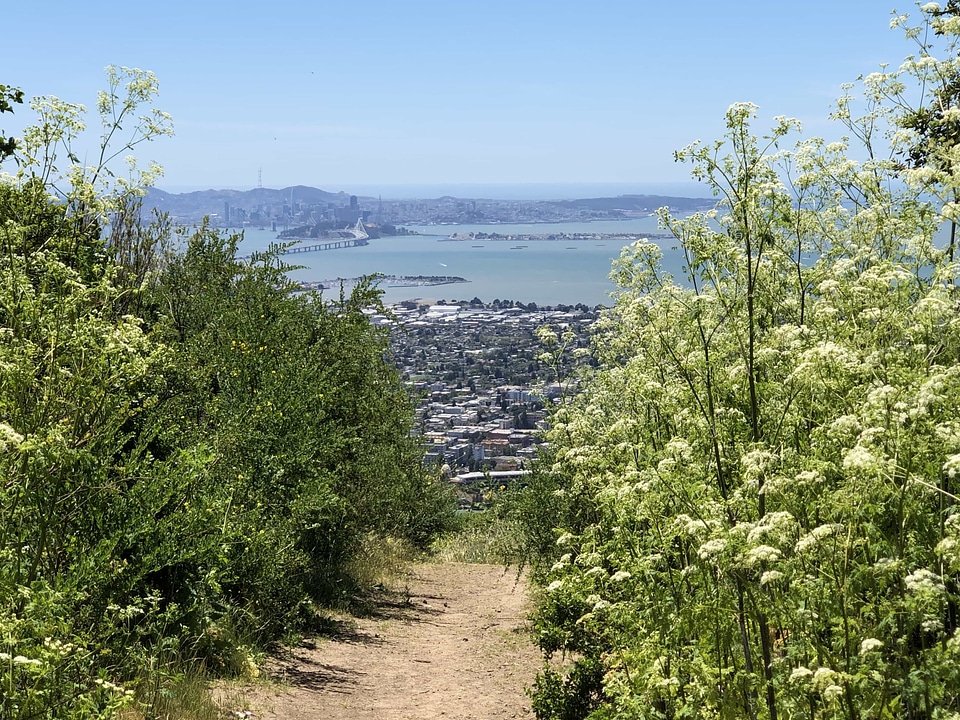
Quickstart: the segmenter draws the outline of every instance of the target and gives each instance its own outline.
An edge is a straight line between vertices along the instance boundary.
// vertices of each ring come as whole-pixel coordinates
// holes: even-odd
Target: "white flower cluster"
[[[44,639],[44,646],[61,656],[66,656],[75,650],[76,646],[71,643],[65,643],[59,640],[48,637]]]
[[[684,438],[675,436],[667,443],[664,449],[666,453],[687,460],[691,458],[692,454],[692,449],[688,441]]]
[[[845,372],[853,372],[861,365],[855,353],[832,341],[823,341],[802,353],[799,358],[800,362],[791,374],[790,378],[796,380],[809,383],[822,383],[824,372],[834,370]],[[827,314],[827,308],[821,306],[817,312],[821,315]]]
[[[24,436],[17,432],[8,424],[0,422],[0,453],[16,449],[24,441]]]
[[[830,425],[830,435],[835,436],[854,435],[859,434],[862,428],[860,421],[856,416],[847,414],[836,418]]]
[[[827,667],[820,667],[814,672],[812,680],[813,685],[819,690],[826,700],[832,700],[837,698],[842,695],[844,691],[842,686],[838,684],[841,680],[841,674]]]
[[[949,456],[943,465],[942,469],[946,473],[947,477],[951,479],[955,478],[960,471],[960,454],[954,454]]]
[[[924,568],[920,568],[907,575],[904,579],[905,586],[909,592],[920,595],[939,595],[944,592],[945,587],[941,577],[929,570]]]
[[[762,562],[776,562],[781,556],[781,552],[777,549],[768,545],[760,545],[753,548],[746,554],[745,563],[748,567],[752,567]]]
[[[795,477],[795,481],[800,487],[813,486],[819,486],[825,481],[825,477],[819,471],[813,470],[805,470],[797,473]]]
[[[754,481],[758,478],[766,473],[770,467],[774,465],[778,458],[775,454],[766,450],[756,449],[748,452],[743,455],[740,460],[745,479],[749,481]]]
[[[754,543],[764,538],[772,537],[782,541],[788,537],[792,537],[796,527],[795,517],[790,513],[785,511],[775,511],[767,514],[750,529],[747,535],[748,542]]]
[[[774,570],[768,570],[761,575],[760,582],[761,587],[777,582],[785,577],[782,572]]]
[[[712,560],[721,555],[727,546],[727,541],[722,538],[714,538],[701,545],[698,551],[698,557],[702,560]]]
[[[815,671],[803,666],[799,666],[790,673],[789,682],[808,682],[828,701],[834,700],[845,694],[842,686],[843,676],[838,672],[826,667],[820,667]]]
[[[883,463],[869,450],[861,445],[857,445],[849,450],[843,457],[842,466],[845,470],[867,474],[874,474],[883,470]]]
[[[807,551],[816,546],[823,539],[831,536],[840,532],[844,527],[840,524],[825,524],[815,528],[805,535],[800,538],[796,544],[795,549],[796,553],[802,553]]]
[[[859,654],[862,656],[879,649],[883,647],[884,643],[880,640],[875,638],[866,638],[861,643]]]
[[[9,653],[0,652],[0,661],[5,662],[10,662],[21,665],[27,665],[40,666],[43,664],[41,660],[33,658],[28,658],[22,655],[11,656]]]
[[[713,519],[695,519],[686,514],[680,514],[674,520],[674,525],[678,532],[691,536],[699,536],[719,528],[719,523]]]
[[[132,696],[135,692],[132,690],[126,690],[121,686],[104,679],[99,678],[94,681],[94,683],[106,691],[128,696]]]

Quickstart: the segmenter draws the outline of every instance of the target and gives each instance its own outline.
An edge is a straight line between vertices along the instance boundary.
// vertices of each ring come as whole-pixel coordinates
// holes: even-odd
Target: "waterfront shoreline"
[[[394,275],[381,275],[377,280],[377,285],[386,288],[438,287],[438,286],[469,283],[470,280],[457,276],[416,276]],[[341,285],[346,288],[355,286],[364,278],[360,277],[353,277],[351,278],[340,278],[315,281],[300,281],[299,286],[305,290],[325,290],[338,289]]]

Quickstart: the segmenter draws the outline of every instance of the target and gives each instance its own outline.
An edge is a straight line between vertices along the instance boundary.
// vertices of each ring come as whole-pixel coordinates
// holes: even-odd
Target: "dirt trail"
[[[531,684],[540,665],[539,653],[530,640],[526,615],[528,608],[524,582],[517,582],[516,572],[491,565],[442,563],[417,565],[388,592],[379,597],[367,617],[337,621],[333,637],[314,640],[292,650],[269,667],[269,673],[280,681],[273,689],[246,693],[247,717],[263,720],[427,720],[438,718],[461,720],[492,720],[533,717],[524,689]]]

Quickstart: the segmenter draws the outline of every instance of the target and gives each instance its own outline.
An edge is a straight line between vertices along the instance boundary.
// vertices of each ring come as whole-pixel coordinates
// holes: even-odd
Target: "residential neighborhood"
[[[390,307],[389,315],[371,314],[374,324],[391,328],[391,348],[398,368],[418,400],[417,420],[426,450],[425,462],[434,465],[459,487],[462,509],[481,506],[488,490],[523,477],[542,442],[537,431],[545,427],[548,406],[569,394],[576,382],[577,364],[583,362],[574,351],[589,345],[590,328],[597,318],[598,309],[581,305],[544,308],[505,300],[486,305],[477,300],[430,304],[411,301]],[[558,335],[566,334],[567,341],[550,351],[537,339],[537,329],[546,325]]]

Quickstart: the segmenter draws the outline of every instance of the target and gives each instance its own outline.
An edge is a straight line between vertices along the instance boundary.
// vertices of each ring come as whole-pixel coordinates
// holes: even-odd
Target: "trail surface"
[[[390,590],[377,597],[367,617],[336,620],[333,635],[291,649],[268,669],[279,682],[271,689],[246,692],[247,717],[262,720],[429,720],[437,718],[464,720],[495,720],[533,717],[524,688],[530,686],[540,665],[539,653],[530,640],[526,617],[528,608],[524,582],[518,582],[515,571],[492,565],[443,563],[414,565]]]

